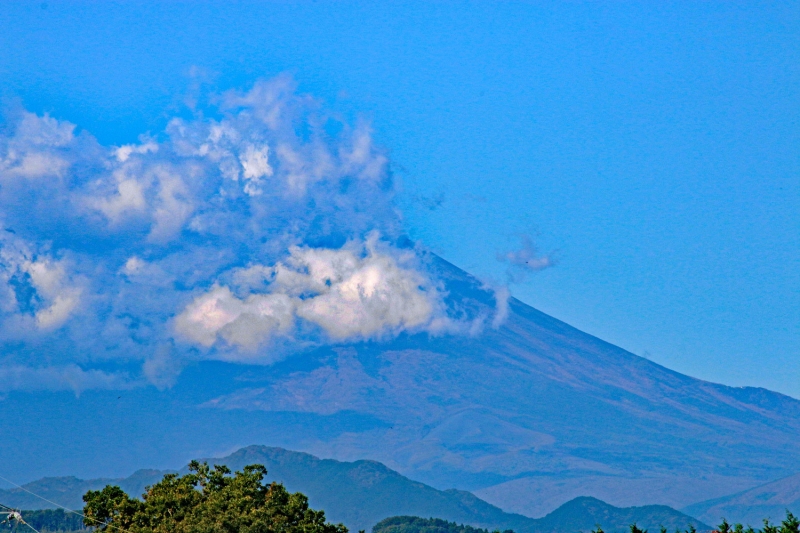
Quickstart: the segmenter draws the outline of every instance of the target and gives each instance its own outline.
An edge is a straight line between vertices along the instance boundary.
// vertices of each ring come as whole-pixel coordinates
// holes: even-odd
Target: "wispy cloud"
[[[0,393],[4,393],[14,390],[34,391],[39,390],[66,390],[79,394],[85,390],[96,389],[117,389],[133,387],[135,383],[125,373],[110,373],[99,370],[85,370],[74,364],[34,367],[19,365],[0,366]]]
[[[510,281],[515,282],[519,282],[524,281],[528,274],[546,269],[555,265],[555,260],[550,254],[546,255],[542,255],[535,244],[532,238],[528,235],[520,235],[520,247],[516,249],[497,254],[497,260],[506,263],[510,266],[507,271]]]

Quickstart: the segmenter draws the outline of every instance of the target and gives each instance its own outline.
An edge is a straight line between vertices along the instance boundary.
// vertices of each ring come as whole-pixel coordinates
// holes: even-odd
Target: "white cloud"
[[[145,377],[151,384],[162,390],[173,386],[182,368],[181,360],[171,355],[169,346],[160,346],[153,355],[145,360],[142,370]]]
[[[291,264],[298,269],[293,272],[291,285],[296,288],[298,282],[304,282],[308,290],[318,292],[316,296],[305,299],[298,303],[297,315],[320,326],[335,340],[357,337],[367,338],[419,327],[427,323],[435,310],[432,299],[437,296],[423,289],[430,284],[423,276],[414,270],[402,268],[394,258],[368,247],[367,257],[359,258],[350,250],[326,251],[322,254],[313,249],[292,249]],[[276,283],[281,284],[282,277],[277,274]]]
[[[521,282],[525,280],[527,274],[540,271],[555,265],[555,261],[551,255],[540,255],[539,251],[530,236],[526,235],[520,235],[521,247],[518,249],[512,250],[502,254],[498,253],[497,256],[498,261],[509,263],[508,275],[511,282]]]
[[[254,348],[274,335],[288,332],[293,323],[294,301],[284,294],[253,294],[243,300],[238,298],[226,287],[215,286],[210,291],[195,298],[175,320],[175,329],[178,334],[195,343],[208,347],[212,346],[220,336],[230,344],[250,349]]]
[[[128,259],[123,267],[122,272],[128,275],[136,275],[141,273],[147,268],[147,263],[141,259],[135,256],[133,256]]]
[[[46,112],[43,116],[39,116],[34,113],[24,112],[20,121],[17,126],[16,134],[15,138],[18,143],[28,144],[45,147],[65,147],[73,141],[75,125],[65,121],[60,121],[51,117]]]
[[[232,277],[239,290],[259,287],[269,292],[250,294],[244,299],[237,298],[228,287],[217,285],[191,302],[176,318],[176,332],[190,341],[208,347],[221,338],[232,344],[252,348],[278,334],[288,334],[296,316],[318,326],[332,339],[370,338],[396,334],[402,331],[420,329],[431,324],[436,311],[441,311],[439,296],[425,277],[416,270],[403,264],[411,261],[413,254],[390,253],[389,249],[379,252],[377,239],[373,236],[360,246],[351,244],[340,249],[292,247],[288,258],[272,267],[257,265],[234,271]]]
[[[70,165],[69,161],[64,158],[60,150],[74,141],[73,131],[75,126],[67,122],[60,122],[46,114],[41,117],[35,114],[24,112],[17,124],[15,135],[8,141],[4,151],[0,157],[0,179],[20,177],[31,179],[43,178],[48,176],[61,177],[65,174]]]
[[[74,362],[141,361],[144,376],[158,386],[167,386],[184,359],[197,356],[192,344],[204,347],[200,357],[253,358],[257,349],[274,340],[279,346],[392,336],[404,331],[455,332],[464,330],[466,312],[451,312],[413,251],[400,251],[385,243],[398,242],[404,234],[385,154],[374,143],[368,123],[349,125],[310,97],[296,93],[293,81],[286,76],[256,83],[250,91],[224,93],[217,108],[170,120],[164,131],[121,146],[102,146],[88,133],[51,117],[19,112],[0,136],[0,350],[23,367],[39,368],[43,352],[49,354],[48,364],[67,366]],[[163,345],[175,353],[153,356]],[[368,237],[374,230],[387,242]],[[190,342],[174,344],[175,336]]]
[[[34,313],[36,327],[41,330],[53,330],[63,325],[73,314],[79,304],[82,291],[69,277],[64,261],[57,261],[41,253],[35,259],[29,244],[18,239],[5,237],[0,239],[0,296],[4,296],[0,310],[7,314],[19,318],[26,314]],[[30,290],[29,302],[18,301],[12,282],[19,287],[28,286]],[[25,305],[27,310],[23,312],[20,305]]]
[[[179,176],[164,169],[160,169],[157,173],[159,181],[159,190],[153,215],[153,225],[148,239],[153,242],[166,242],[180,232],[183,226],[195,208],[189,198],[189,189]]]
[[[273,175],[273,169],[269,163],[269,148],[267,145],[257,148],[252,145],[248,145],[244,151],[239,157],[243,170],[243,176],[248,182],[244,190],[248,195],[252,196],[260,193],[258,186],[259,181],[265,177],[269,177]]]
[[[124,216],[132,212],[137,213],[145,212],[147,205],[145,194],[145,186],[127,172],[128,169],[121,169],[114,173],[114,178],[117,183],[114,191],[109,195],[105,197],[91,199],[88,204],[103,213],[112,225],[120,222]]]
[[[51,304],[45,308],[37,311],[36,316],[37,325],[42,329],[51,329],[56,328],[64,324],[78,305],[80,298],[80,290],[76,289],[67,289],[53,298]]]
[[[494,292],[496,304],[495,311],[492,321],[492,328],[497,329],[505,323],[509,315],[509,301],[511,297],[509,289],[504,286],[495,289]]]
[[[4,162],[8,175],[32,179],[49,176],[62,177],[69,166],[69,162],[53,154],[41,152],[36,152],[20,154],[15,152],[10,152]]]
[[[37,324],[40,329],[54,329],[64,324],[69,318],[78,305],[82,291],[76,287],[69,286],[63,263],[42,259],[31,262],[27,262],[22,269],[29,274],[34,287],[47,305],[37,310],[35,315]]]
[[[136,145],[131,144],[118,147],[114,150],[114,154],[119,162],[126,162],[132,155],[154,153],[158,151],[159,147],[155,141],[146,139],[142,144]]]

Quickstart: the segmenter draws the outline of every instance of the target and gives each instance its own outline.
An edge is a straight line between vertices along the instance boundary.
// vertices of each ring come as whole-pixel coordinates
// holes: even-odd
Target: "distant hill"
[[[600,525],[606,533],[628,532],[630,525],[635,523],[642,529],[646,529],[654,533],[662,526],[671,532],[687,529],[690,524],[700,531],[707,531],[712,529],[709,525],[667,506],[659,505],[619,508],[592,497],[578,497],[566,503],[551,513],[537,520],[537,533],[588,532]]]
[[[73,477],[53,477],[43,478],[24,485],[24,490],[16,488],[4,490],[0,489],[0,503],[19,509],[55,509],[56,506],[31,494],[31,492],[68,509],[77,510],[83,507],[82,495],[89,490],[96,490],[109,485],[117,485],[129,494],[139,496],[144,492],[145,487],[159,481],[167,471],[151,470],[140,470],[126,478],[104,478],[84,480]]]
[[[387,517],[402,515],[433,517],[486,529],[512,529],[518,533],[573,533],[588,524],[588,529],[601,522],[609,532],[625,529],[632,521],[648,527],[663,524],[672,530],[694,524],[700,530],[709,529],[704,524],[669,507],[653,506],[619,509],[592,498],[579,498],[568,503],[540,520],[505,512],[468,492],[451,489],[442,491],[408,478],[376,461],[341,462],[274,447],[249,446],[226,457],[205,459],[212,464],[224,464],[236,471],[249,464],[264,464],[268,470],[268,480],[281,482],[292,492],[299,491],[308,495],[312,507],[324,510],[330,521],[345,524],[351,531],[366,530]],[[166,471],[142,470],[125,479],[80,480],[75,478],[47,478],[28,484],[25,488],[61,505],[75,509],[82,508],[81,496],[87,490],[100,488],[108,484],[116,484],[132,495],[140,496],[146,485],[156,482]],[[0,491],[0,503],[21,508],[43,508],[52,506],[19,489]]]
[[[800,516],[800,473],[798,473],[754,488],[727,496],[698,503],[685,507],[683,511],[715,524],[723,517],[732,523],[737,522],[756,527],[760,526],[763,519],[767,518],[774,522],[779,522],[784,519],[786,510]]]
[[[520,533],[529,530],[532,519],[521,515],[507,513],[467,492],[453,489],[442,491],[408,478],[378,462],[366,460],[347,462],[318,458],[309,454],[262,446],[249,446],[221,459],[207,459],[209,463],[224,464],[235,470],[250,464],[262,464],[266,466],[270,480],[280,481],[291,491],[300,491],[307,495],[312,507],[324,510],[329,520],[336,523],[344,523],[351,531],[366,530],[384,518],[399,515],[431,516],[485,528],[513,529]]]
[[[617,533],[628,532],[630,525],[635,523],[643,530],[658,531],[662,526],[671,531],[686,530],[690,524],[700,531],[709,531],[711,527],[671,508],[657,505],[625,508],[618,508],[591,497],[579,497],[565,504],[544,518],[531,520],[526,533],[587,533],[600,526],[606,533]],[[397,516],[383,520],[373,527],[372,533],[490,533],[485,529],[478,529],[465,525],[434,518],[428,519],[411,516]]]

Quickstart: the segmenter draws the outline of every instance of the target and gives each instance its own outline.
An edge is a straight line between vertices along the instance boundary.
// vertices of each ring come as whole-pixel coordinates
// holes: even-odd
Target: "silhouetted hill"
[[[750,489],[727,496],[694,504],[682,509],[687,513],[713,523],[717,523],[723,517],[732,523],[736,522],[757,527],[761,525],[763,519],[767,518],[776,523],[784,519],[786,510],[800,516],[800,473]]]
[[[713,529],[701,521],[669,507],[661,505],[651,505],[635,507],[617,508],[593,497],[578,497],[566,503],[551,513],[537,521],[537,531],[541,533],[581,532],[589,532],[599,524],[606,533],[627,532],[631,524],[637,524],[640,528],[655,532],[662,526],[667,528],[670,532],[686,530],[690,524],[700,531]]]
[[[249,446],[223,458],[207,460],[213,464],[224,464],[233,469],[240,469],[249,464],[262,464],[266,466],[269,479],[281,482],[291,491],[300,491],[307,495],[312,507],[325,510],[329,521],[343,523],[353,531],[368,529],[384,518],[397,515],[431,516],[487,528],[503,527],[521,532],[526,530],[531,518],[507,513],[466,491],[452,490],[442,491],[408,478],[378,462],[370,461],[341,462],[283,449],[263,446]]]
[[[685,530],[692,524],[698,531],[707,531],[711,529],[708,525],[666,506],[650,506],[623,508],[614,507],[594,498],[581,497],[568,502],[544,518],[532,520],[524,526],[524,533],[565,533],[590,532],[599,526],[608,533],[627,533],[631,524],[636,524],[642,529],[657,531],[663,526],[670,531]],[[476,529],[470,526],[433,518],[428,519],[412,516],[397,516],[383,520],[373,527],[373,533],[488,533],[487,529]]]
[[[84,480],[73,477],[53,477],[45,478],[23,485],[24,490],[16,488],[4,490],[0,489],[0,503],[18,509],[54,509],[57,507],[43,499],[73,510],[77,510],[83,507],[82,495],[89,490],[97,490],[107,485],[118,485],[129,494],[139,496],[144,492],[145,487],[154,483],[162,478],[166,471],[150,470],[140,470],[126,478],[103,478]],[[42,497],[37,498],[34,494]]]
[[[385,518],[400,515],[432,517],[486,529],[512,529],[518,533],[573,533],[585,525],[608,524],[609,532],[621,524],[624,528],[634,521],[642,525],[661,524],[673,528],[684,528],[692,522],[701,530],[705,528],[701,523],[668,507],[660,506],[620,509],[591,498],[580,498],[566,504],[544,518],[536,519],[505,512],[468,492],[453,489],[443,491],[412,480],[375,461],[341,462],[274,447],[248,446],[226,457],[206,459],[210,464],[224,464],[233,470],[240,470],[248,464],[263,464],[268,469],[268,480],[281,482],[292,492],[300,491],[308,496],[312,507],[324,510],[329,521],[343,523],[352,531],[368,529]],[[144,469],[125,479],[80,480],[75,478],[47,478],[28,484],[25,488],[62,505],[76,509],[82,507],[81,496],[87,490],[100,488],[108,484],[118,484],[131,495],[140,496],[145,486],[159,480],[165,472]],[[19,489],[12,491],[0,491],[0,503],[21,508],[44,508],[53,506]]]

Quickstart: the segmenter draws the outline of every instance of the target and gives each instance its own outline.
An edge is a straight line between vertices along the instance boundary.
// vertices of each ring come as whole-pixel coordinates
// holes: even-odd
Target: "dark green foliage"
[[[279,483],[264,484],[266,469],[260,465],[250,465],[232,475],[227,467],[218,465],[212,469],[205,463],[192,462],[187,475],[168,474],[158,483],[147,489],[141,500],[133,499],[118,487],[108,486],[101,490],[87,492],[84,496],[86,522],[110,533],[120,528],[130,533],[347,533],[345,526],[326,523],[324,512],[309,509],[307,497],[300,493],[290,493]]]
[[[788,510],[786,510],[786,517],[782,522],[780,526],[774,525],[770,523],[769,519],[763,519],[764,527],[759,531],[748,525],[746,529],[741,523],[737,523],[731,526],[724,517],[713,533],[800,533],[800,520]]]
[[[408,516],[398,516],[384,519],[373,527],[372,533],[490,533],[487,529],[476,528],[468,525],[460,525],[455,522],[450,522],[440,519],[432,518],[426,519],[418,517]],[[515,533],[511,530],[506,530],[501,533]],[[496,529],[494,533],[500,533]]]
[[[800,533],[800,520],[787,510],[786,512],[787,516],[783,521],[780,528],[780,533]]]
[[[70,513],[60,509],[54,510],[44,510],[22,511],[23,520],[39,532],[44,533],[78,532],[87,530],[84,525],[82,516],[74,513]]]

